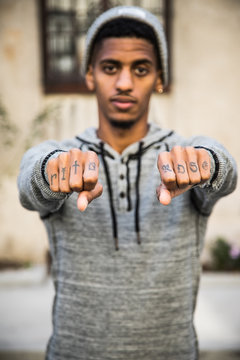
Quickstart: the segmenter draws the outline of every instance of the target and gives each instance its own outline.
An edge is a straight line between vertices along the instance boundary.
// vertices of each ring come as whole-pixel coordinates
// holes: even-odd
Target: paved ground
[[[10,352],[0,352],[0,360],[44,360],[44,355],[43,353],[23,352],[16,352],[18,353]]]
[[[221,274],[203,274],[200,285],[197,306],[195,316],[195,321],[196,329],[198,334],[200,349],[213,351],[224,350],[230,350],[235,349],[240,350],[240,274],[236,274],[232,276]]]
[[[0,360],[44,360],[44,355],[43,353],[23,352],[4,352],[0,352]],[[204,352],[200,353],[200,359],[198,360],[239,360],[240,358],[240,352],[226,352],[222,351],[220,352]]]
[[[53,287],[51,279],[47,277],[44,267],[36,267],[32,269],[17,271],[0,272],[0,360],[44,360],[44,352],[51,330],[51,309],[53,298]],[[201,355],[200,360],[240,360],[240,275],[237,275],[230,279],[228,276],[223,276],[203,275],[201,283],[195,319],[196,328],[198,333]]]

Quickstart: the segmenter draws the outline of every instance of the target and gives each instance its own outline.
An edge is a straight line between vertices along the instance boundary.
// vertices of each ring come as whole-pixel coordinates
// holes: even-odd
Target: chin
[[[111,119],[109,120],[112,127],[122,129],[130,129],[136,122],[136,120],[121,120]]]

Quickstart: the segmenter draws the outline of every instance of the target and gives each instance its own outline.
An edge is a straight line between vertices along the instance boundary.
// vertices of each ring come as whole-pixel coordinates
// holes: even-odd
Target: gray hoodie
[[[26,209],[38,211],[46,226],[53,260],[52,271],[56,291],[53,309],[53,332],[47,348],[47,360],[81,359],[88,360],[184,360],[197,359],[198,348],[193,319],[200,273],[199,255],[201,251],[208,218],[217,200],[233,191],[236,185],[236,166],[232,158],[223,147],[213,140],[202,136],[185,139],[171,131],[160,129],[157,125],[151,124],[148,134],[138,143],[131,144],[120,155],[108,145],[97,138],[95,129],[89,128],[81,136],[63,142],[47,141],[29,150],[24,156],[18,181],[21,203]],[[48,159],[62,151],[66,151],[74,147],[94,151],[99,155],[100,163],[99,178],[104,190],[102,196],[92,202],[83,214],[79,212],[76,205],[77,194],[53,193],[49,188],[45,168]],[[171,149],[174,145],[206,147],[212,157],[212,173],[211,180],[203,186],[196,186],[191,190],[173,199],[169,206],[160,205],[156,197],[156,188],[161,182],[157,165],[158,152]]]

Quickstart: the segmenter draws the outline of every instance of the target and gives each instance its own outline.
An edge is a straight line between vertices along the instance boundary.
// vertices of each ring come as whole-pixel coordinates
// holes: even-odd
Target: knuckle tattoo
[[[51,187],[54,183],[53,179],[57,179],[57,174],[55,173],[53,174],[51,174],[50,183]]]
[[[204,170],[208,170],[209,166],[208,162],[205,160],[202,164],[203,171]]]
[[[186,171],[184,166],[180,164],[179,165],[178,163],[177,168],[178,173],[182,174],[186,173],[184,172]]]
[[[93,171],[96,170],[96,163],[94,162],[90,162],[88,168],[88,169]]]
[[[76,176],[78,168],[80,168],[80,165],[79,165],[77,160],[75,160],[73,166],[72,164],[72,168],[74,168],[74,173]]]
[[[198,171],[198,167],[196,163],[194,162],[190,162],[189,165],[190,170],[195,173]]]
[[[61,180],[64,181],[66,180],[65,173],[66,175],[66,167],[62,167],[64,168],[61,168],[62,177]]]
[[[167,172],[172,172],[172,169],[171,169],[169,164],[165,164],[161,166],[162,170],[166,173]]]

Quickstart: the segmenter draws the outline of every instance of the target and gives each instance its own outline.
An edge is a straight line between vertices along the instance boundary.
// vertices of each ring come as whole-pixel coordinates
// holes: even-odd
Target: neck
[[[99,128],[97,132],[98,137],[102,140],[110,145],[116,151],[121,154],[123,150],[133,143],[140,141],[143,137],[147,134],[149,126],[146,121],[144,124],[140,122],[135,124],[130,128],[126,129],[117,128],[106,122],[102,123],[100,120]]]

